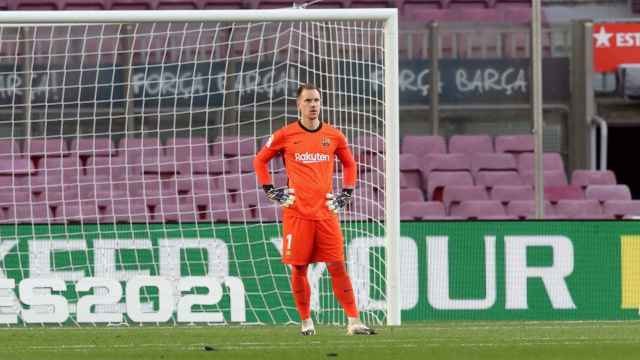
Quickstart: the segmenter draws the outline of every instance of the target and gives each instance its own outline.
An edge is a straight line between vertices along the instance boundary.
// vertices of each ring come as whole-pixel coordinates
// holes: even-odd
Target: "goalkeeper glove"
[[[263,188],[266,194],[267,198],[277,203],[281,206],[286,208],[291,206],[295,200],[294,189],[290,189],[286,187],[276,188],[275,189],[273,185],[269,184],[267,185],[263,185]]]
[[[343,189],[342,193],[335,195],[329,192],[326,196],[328,200],[326,201],[327,207],[335,213],[337,213],[347,207],[352,201],[353,189]]]

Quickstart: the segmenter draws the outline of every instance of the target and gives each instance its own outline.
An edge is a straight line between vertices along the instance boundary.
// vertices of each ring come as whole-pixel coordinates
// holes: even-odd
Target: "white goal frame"
[[[70,24],[172,22],[239,21],[326,21],[371,20],[384,22],[385,33],[384,50],[385,73],[384,77],[385,95],[385,190],[385,224],[387,325],[401,325],[400,276],[400,253],[399,249],[400,229],[399,178],[399,119],[398,58],[398,18],[396,9],[311,9],[289,8],[270,10],[210,10],[138,11],[18,11],[0,12],[0,24],[30,25],[35,24]]]

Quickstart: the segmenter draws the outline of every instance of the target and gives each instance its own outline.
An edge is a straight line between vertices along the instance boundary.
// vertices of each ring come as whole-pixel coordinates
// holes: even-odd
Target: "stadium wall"
[[[278,224],[196,224],[38,225],[4,225],[0,227],[0,323],[96,323],[93,318],[77,319],[78,300],[93,294],[87,287],[81,292],[77,287],[80,281],[112,281],[125,293],[116,299],[102,298],[125,315],[123,322],[157,323],[230,322],[265,323],[286,323],[296,318],[289,287],[286,268],[279,262],[281,237]],[[416,320],[612,320],[637,319],[640,305],[640,223],[633,221],[489,221],[449,222],[403,222],[401,226],[402,319],[406,322]],[[384,308],[383,296],[369,280],[373,273],[384,273],[383,264],[372,260],[383,251],[383,239],[369,239],[376,224],[362,222],[345,229],[346,251],[360,309],[376,311]],[[203,292],[174,291],[188,277],[202,279],[206,276],[221,286],[222,295],[215,304],[202,308],[218,317],[204,317],[203,313],[178,314],[178,306],[183,299]],[[315,266],[312,288],[328,293],[331,285],[323,266]],[[311,301],[317,317],[322,317],[324,306],[335,300],[325,297]],[[55,316],[34,302],[34,296],[45,304],[56,303]],[[54,292],[42,291],[46,287],[55,288]],[[126,295],[132,291],[139,292],[140,296]]]

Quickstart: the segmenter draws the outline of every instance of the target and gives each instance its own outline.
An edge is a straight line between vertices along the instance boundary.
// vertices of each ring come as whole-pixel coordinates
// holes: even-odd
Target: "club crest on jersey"
[[[321,145],[326,148],[328,148],[330,144],[330,139],[325,137],[321,140]]]

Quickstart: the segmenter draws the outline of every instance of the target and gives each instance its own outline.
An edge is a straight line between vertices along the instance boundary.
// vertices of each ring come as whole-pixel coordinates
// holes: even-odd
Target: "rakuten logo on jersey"
[[[320,153],[312,153],[306,152],[304,153],[296,153],[294,154],[296,162],[297,161],[299,161],[305,163],[315,163],[325,161],[329,161],[329,155]]]

